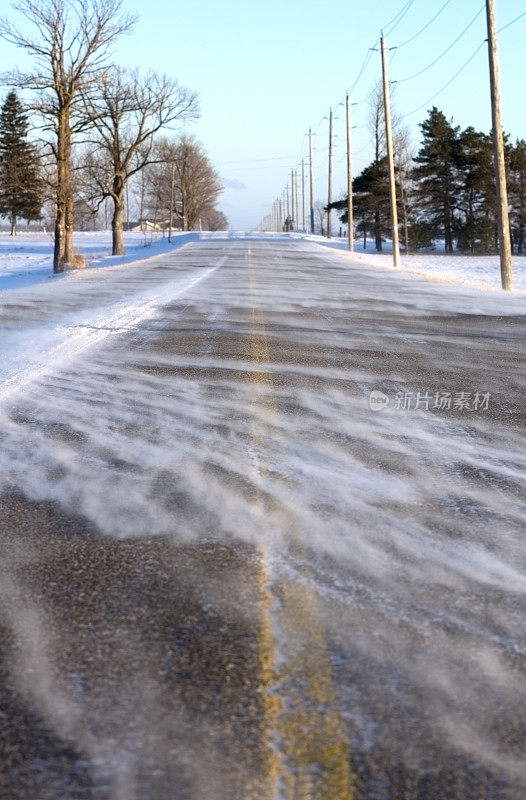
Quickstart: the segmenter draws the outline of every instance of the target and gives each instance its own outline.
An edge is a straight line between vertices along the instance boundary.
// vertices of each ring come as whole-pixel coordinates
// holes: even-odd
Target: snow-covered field
[[[0,233],[0,290],[20,288],[52,279],[53,237],[51,233],[21,233],[14,238],[6,233]],[[139,260],[167,251],[178,245],[197,239],[198,234],[177,232],[173,234],[174,242],[169,243],[167,237],[157,233],[145,232],[130,232],[125,234],[126,255],[122,256],[111,256],[111,233],[108,231],[75,233],[75,249],[87,260],[87,267],[94,268],[113,266]],[[60,275],[60,280],[68,279],[75,272],[69,271]]]
[[[438,253],[402,256],[402,272],[437,282],[455,284],[486,291],[501,290],[499,257],[495,256],[482,256],[448,255]],[[51,233],[22,233],[15,238],[5,233],[0,233],[0,290],[12,289],[47,281],[52,279],[52,263],[53,241]],[[75,234],[75,249],[85,257],[89,268],[98,268],[119,265],[147,258],[210,235],[205,233],[173,233],[173,243],[168,243],[167,235],[138,232],[125,233],[126,256],[111,256],[111,233],[106,231]],[[385,246],[386,252],[379,254],[375,252],[373,243],[369,240],[365,249],[357,239],[353,260],[390,271],[394,270],[388,242]],[[293,233],[289,234],[262,234],[261,238],[305,239],[325,248],[333,249],[348,257],[346,240],[335,238],[329,241],[325,237]],[[526,256],[514,256],[513,263],[515,293],[526,294]],[[60,276],[60,280],[67,280],[74,273],[68,272]],[[241,238],[245,233],[230,234]]]
[[[439,282],[458,284],[487,291],[501,290],[500,263],[498,256],[447,255],[438,250],[433,253],[402,256],[402,270],[417,277]],[[376,253],[373,242],[368,240],[364,251],[362,241],[356,240],[353,260],[387,269],[394,270],[390,242],[384,244],[384,252],[380,254]],[[514,256],[512,261],[514,276],[514,288],[517,293],[526,293],[526,256]],[[323,246],[338,250],[347,254],[347,241],[339,238],[329,240],[320,236],[306,236],[302,234],[301,238],[306,238]]]

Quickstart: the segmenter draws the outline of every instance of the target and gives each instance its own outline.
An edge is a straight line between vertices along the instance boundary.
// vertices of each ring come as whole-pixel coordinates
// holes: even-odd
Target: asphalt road
[[[0,653],[0,795],[3,800],[272,800],[522,800],[526,795],[524,468],[525,324],[520,299],[429,282],[360,265],[309,242],[248,239],[208,239],[143,263],[105,270],[10,293],[0,314],[6,357],[0,394]]]

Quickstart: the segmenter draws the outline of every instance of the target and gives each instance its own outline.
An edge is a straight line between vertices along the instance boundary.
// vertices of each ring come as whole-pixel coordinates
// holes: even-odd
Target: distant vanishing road
[[[525,359],[525,320],[520,298],[432,282],[360,264],[313,243],[278,237],[230,237],[217,235],[145,261],[84,272],[6,293],[0,299],[0,798],[9,800],[524,800],[526,740]]]

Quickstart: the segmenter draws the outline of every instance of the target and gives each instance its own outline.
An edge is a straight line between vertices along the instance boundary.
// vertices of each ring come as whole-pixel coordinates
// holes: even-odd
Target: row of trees
[[[435,240],[443,239],[446,252],[487,253],[497,251],[498,244],[496,197],[493,164],[492,137],[471,127],[461,130],[434,106],[420,126],[423,141],[415,157],[411,152],[406,131],[398,125],[396,135],[396,169],[397,191],[403,243],[407,251],[432,247]],[[387,161],[381,136],[382,124],[380,106],[376,102],[372,113],[376,147],[374,160],[353,181],[354,212],[357,230],[365,237],[374,238],[377,251],[381,251],[383,238],[390,237],[389,191]],[[526,140],[506,144],[511,232],[515,251],[520,254],[526,253]],[[330,206],[344,211],[341,220],[347,223],[347,197]]]
[[[223,187],[202,146],[187,134],[172,140],[160,137],[161,132],[174,124],[196,119],[199,113],[197,94],[181,85],[174,79],[152,72],[144,75],[109,63],[111,48],[118,37],[131,30],[136,19],[122,12],[122,0],[18,0],[15,6],[35,30],[34,36],[21,32],[7,18],[0,21],[0,36],[30,53],[34,60],[34,70],[23,73],[18,70],[2,76],[4,84],[20,90],[32,90],[33,99],[28,108],[33,126],[40,132],[40,147],[27,141],[28,116],[15,92],[10,92],[4,104],[0,126],[0,213],[9,216],[14,232],[17,217],[37,219],[43,202],[51,190],[54,209],[54,271],[59,272],[74,260],[74,211],[79,201],[94,213],[109,198],[112,203],[113,254],[122,254],[126,196],[129,183],[141,175],[142,210],[155,207],[155,214],[173,212],[183,230],[196,226],[199,219],[219,221],[215,203]]]

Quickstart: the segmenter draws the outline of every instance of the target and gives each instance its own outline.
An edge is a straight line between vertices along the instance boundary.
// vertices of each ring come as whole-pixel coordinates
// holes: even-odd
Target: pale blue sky
[[[173,76],[200,94],[202,117],[193,127],[228,186],[220,203],[234,228],[249,229],[257,225],[306,153],[306,133],[310,125],[316,133],[316,155],[317,197],[325,201],[326,179],[327,115],[331,104],[335,111],[335,196],[344,188],[344,108],[338,105],[357,78],[366,57],[383,26],[390,48],[402,44],[420,30],[444,5],[447,0],[334,0],[329,4],[316,0],[281,0],[180,0],[127,0],[126,9],[140,16],[133,34],[122,39],[115,49],[115,60],[124,65],[150,67]],[[426,109],[435,104],[462,127],[470,125],[488,132],[491,126],[486,46],[482,47],[458,78],[434,100],[429,99],[453,76],[486,37],[485,16],[483,11],[464,36],[439,62],[417,78],[396,85],[395,106],[411,128],[416,145],[419,137],[418,124],[426,115]],[[484,5],[483,0],[450,0],[435,22],[414,41],[391,53],[391,80],[401,80],[421,70],[451,44]],[[524,105],[526,16],[500,34],[501,81],[504,128],[514,137],[526,138],[526,114]],[[380,75],[380,55],[373,52],[351,98],[359,103],[353,110],[355,174],[371,160],[372,152],[368,144],[366,96]],[[499,29],[526,10],[525,0],[495,0]],[[15,48],[3,43],[0,56],[0,71],[9,68],[17,57]],[[389,23],[404,6],[407,11],[391,33]]]

